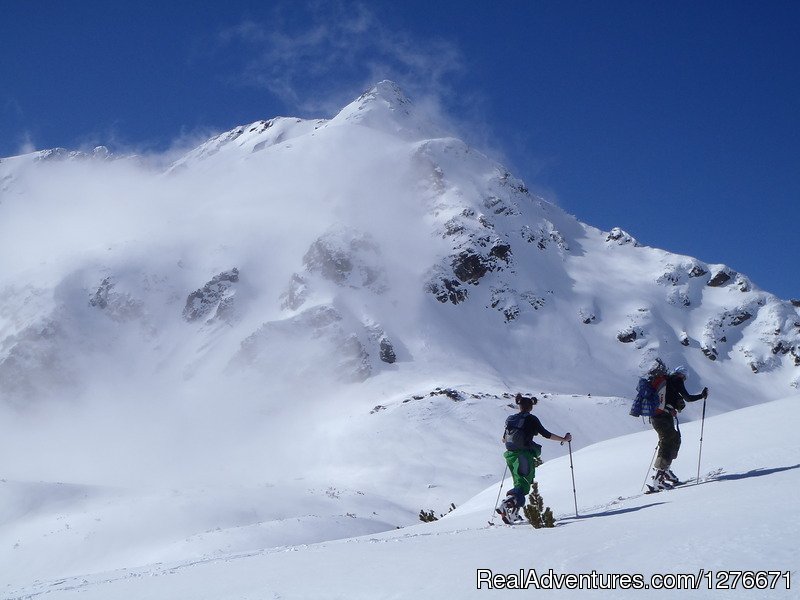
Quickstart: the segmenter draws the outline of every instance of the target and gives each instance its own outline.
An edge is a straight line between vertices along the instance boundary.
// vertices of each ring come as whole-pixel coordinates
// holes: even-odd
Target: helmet
[[[672,375],[679,375],[683,377],[685,379],[688,375],[688,370],[686,366],[682,365],[679,366],[672,370]]]

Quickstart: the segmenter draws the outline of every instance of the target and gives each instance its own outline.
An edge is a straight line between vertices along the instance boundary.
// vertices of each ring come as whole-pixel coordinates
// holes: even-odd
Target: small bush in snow
[[[538,483],[534,481],[532,485],[532,489],[528,498],[529,502],[523,509],[526,517],[534,528],[551,528],[555,527],[555,520],[552,511],[549,506],[545,508],[543,499],[538,490]]]

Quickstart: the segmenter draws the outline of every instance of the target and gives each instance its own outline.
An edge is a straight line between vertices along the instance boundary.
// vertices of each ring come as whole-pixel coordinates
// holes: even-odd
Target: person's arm
[[[705,387],[702,392],[698,394],[689,394],[685,386],[683,379],[679,378],[676,378],[676,390],[678,393],[678,395],[688,402],[696,401],[700,399],[706,399],[708,391]]]
[[[572,438],[571,433],[566,433],[564,437],[554,434],[544,428],[540,421],[537,417],[533,416],[537,428],[536,432],[546,438],[554,441],[563,442],[570,442]]]

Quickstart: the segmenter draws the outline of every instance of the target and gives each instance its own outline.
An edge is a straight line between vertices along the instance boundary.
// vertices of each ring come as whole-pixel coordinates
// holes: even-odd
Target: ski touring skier
[[[699,394],[690,394],[685,387],[688,372],[687,367],[680,365],[667,374],[665,385],[659,392],[659,403],[650,419],[651,423],[659,438],[657,454],[654,464],[654,472],[648,485],[649,491],[654,492],[672,488],[681,482],[671,469],[672,462],[677,458],[681,443],[680,429],[677,425],[677,416],[685,407],[687,402],[692,402],[702,399],[707,399],[709,389],[705,386]]]
[[[519,408],[519,412],[507,418],[502,440],[506,448],[504,457],[512,476],[514,487],[506,493],[506,497],[495,510],[506,524],[511,524],[522,520],[519,511],[524,505],[534,479],[536,466],[540,464],[541,446],[532,440],[536,434],[553,441],[570,442],[573,436],[567,432],[563,437],[552,433],[543,427],[539,419],[530,412],[538,401],[537,397],[528,397],[518,393],[515,398],[515,403]]]

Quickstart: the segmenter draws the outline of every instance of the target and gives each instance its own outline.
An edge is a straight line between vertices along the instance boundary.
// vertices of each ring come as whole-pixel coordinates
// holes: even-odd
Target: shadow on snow
[[[744,473],[736,473],[714,476],[701,483],[706,483],[720,481],[732,481],[756,477],[760,477],[777,473],[796,469],[800,468],[800,464],[796,464],[791,466],[779,467],[767,469],[762,468],[758,469],[754,469]]]
[[[602,512],[583,515],[562,517],[558,518],[558,523],[568,523],[573,521],[599,517],[614,516],[627,513],[635,512],[644,509],[667,503],[665,502],[654,502],[649,504],[633,507],[621,509],[604,511]]]

